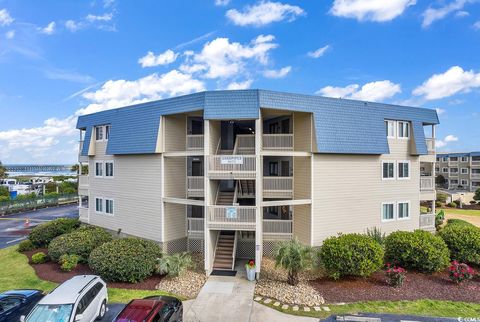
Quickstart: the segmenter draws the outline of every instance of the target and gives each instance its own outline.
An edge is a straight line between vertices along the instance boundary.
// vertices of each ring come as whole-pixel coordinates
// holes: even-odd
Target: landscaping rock
[[[299,309],[299,307],[297,306],[293,306],[292,310],[293,308],[293,311],[298,311]]]
[[[280,305],[280,301],[279,303],[278,301],[273,304],[276,308],[277,307]]]
[[[271,299],[267,299],[263,302],[266,304],[268,304],[272,302],[272,300]]]
[[[330,312],[330,308],[328,307],[322,307],[323,310],[328,312],[329,310]]]
[[[282,309],[285,310],[287,310],[289,307],[289,305],[285,304],[283,306],[282,304]]]
[[[310,312],[310,308],[308,307],[304,307],[304,311],[306,312]]]
[[[321,311],[321,308],[317,306],[316,307],[315,305],[314,310],[318,312]]]
[[[262,297],[258,296],[254,298],[255,301],[259,301],[263,298]]]

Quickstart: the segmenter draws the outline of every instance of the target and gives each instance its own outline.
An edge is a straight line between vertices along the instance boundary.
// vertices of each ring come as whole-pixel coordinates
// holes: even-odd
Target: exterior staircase
[[[234,198],[234,194],[236,194],[232,191],[219,191],[218,194],[216,204],[219,205],[233,205]]]
[[[234,255],[235,250],[236,236],[235,231],[220,231],[220,235],[219,235],[216,247],[215,256],[213,267],[213,269],[218,270],[233,270],[235,259],[235,253]]]
[[[239,180],[240,184],[240,187],[242,196],[254,196],[255,194],[255,181],[253,180]]]

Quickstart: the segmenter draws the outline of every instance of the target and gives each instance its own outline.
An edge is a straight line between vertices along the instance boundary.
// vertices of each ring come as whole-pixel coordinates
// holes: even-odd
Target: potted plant
[[[254,260],[249,260],[247,264],[244,266],[246,267],[247,279],[250,281],[254,281],[256,276],[256,266]]]

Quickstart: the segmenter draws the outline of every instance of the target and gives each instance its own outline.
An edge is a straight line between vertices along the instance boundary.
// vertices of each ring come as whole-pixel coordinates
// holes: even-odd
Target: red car
[[[142,299],[135,299],[129,302],[125,307],[118,315],[114,321],[117,322],[182,322],[183,310],[182,302],[176,298],[167,296],[152,296]]]

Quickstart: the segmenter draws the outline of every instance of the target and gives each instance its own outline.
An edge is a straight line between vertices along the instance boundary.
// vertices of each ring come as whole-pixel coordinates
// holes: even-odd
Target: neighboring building
[[[468,153],[456,153],[438,154],[437,157],[436,169],[437,175],[442,175],[445,179],[445,184],[441,187],[451,190],[464,190],[473,192],[480,188],[480,152],[470,152]]]
[[[262,255],[270,253],[276,242],[296,237],[306,245],[319,246],[325,238],[341,233],[364,232],[368,228],[377,227],[386,233],[398,230],[434,229],[434,199],[435,125],[439,123],[435,110],[259,90],[204,92],[80,116],[77,124],[81,139],[79,162],[89,164],[89,175],[79,177],[80,219],[84,222],[159,242],[167,252],[188,250],[205,252],[205,270],[210,273],[212,269],[232,269],[236,258],[255,258],[259,272]],[[428,214],[420,214],[420,202],[431,204]],[[425,130],[432,133],[426,139]]]

